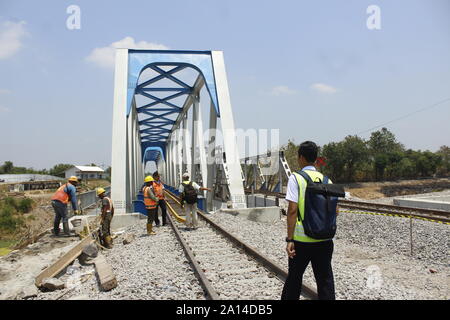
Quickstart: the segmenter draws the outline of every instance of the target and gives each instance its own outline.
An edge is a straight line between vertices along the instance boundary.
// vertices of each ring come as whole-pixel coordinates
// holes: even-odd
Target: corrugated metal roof
[[[1,174],[0,176],[0,180],[4,180],[5,183],[9,183],[28,182],[32,180],[35,181],[44,181],[59,180],[63,180],[63,178],[58,177],[49,175],[33,174]]]
[[[96,166],[79,166],[77,165],[73,167],[77,168],[79,171],[86,172],[103,172],[105,171],[101,168]],[[68,169],[69,170],[73,168]]]

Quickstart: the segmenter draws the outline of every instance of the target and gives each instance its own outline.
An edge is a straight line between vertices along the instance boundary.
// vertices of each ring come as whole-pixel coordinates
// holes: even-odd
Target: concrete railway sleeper
[[[280,299],[283,284],[287,274],[285,270],[257,251],[223,229],[208,218],[199,210],[198,215],[206,223],[197,230],[193,231],[187,231],[181,223],[170,217],[170,222],[201,283],[208,299],[249,299],[253,300],[266,299]],[[178,198],[172,194],[166,191],[169,197],[167,199],[169,212],[181,211]],[[306,299],[316,299],[317,295],[315,291],[305,285],[301,296]],[[204,239],[215,239],[205,243]]]

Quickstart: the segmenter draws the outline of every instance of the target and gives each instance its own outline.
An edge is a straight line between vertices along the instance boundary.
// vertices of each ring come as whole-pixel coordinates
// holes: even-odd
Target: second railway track
[[[280,299],[282,288],[287,275],[286,271],[275,263],[216,224],[199,211],[198,215],[204,223],[198,230],[187,231],[181,223],[169,216],[172,227],[206,293],[207,298],[215,300],[259,300]],[[168,207],[170,211],[180,212],[179,200],[176,196],[166,191]],[[315,291],[303,285],[302,298],[307,299],[316,299],[317,295]]]
[[[439,210],[409,207],[395,205],[375,203],[373,202],[339,199],[339,207],[355,210],[359,210],[389,214],[419,219],[439,222],[449,224],[450,222],[450,212]],[[284,193],[265,191],[259,191],[256,193],[272,196],[279,198],[286,198]],[[251,191],[247,190],[245,191],[248,193]]]

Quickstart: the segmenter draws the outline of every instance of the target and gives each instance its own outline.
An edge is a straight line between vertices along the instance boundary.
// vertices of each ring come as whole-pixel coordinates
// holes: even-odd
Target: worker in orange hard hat
[[[63,222],[63,229],[65,236],[70,236],[70,233],[68,221],[67,205],[70,201],[75,214],[81,214],[77,207],[76,186],[78,183],[78,178],[72,175],[68,180],[68,182],[60,187],[51,198],[53,208],[55,212],[54,226],[53,231],[55,236],[59,236],[60,231],[59,226],[61,219]]]
[[[147,221],[147,235],[153,235],[157,234],[153,231],[153,223],[155,219],[157,212],[157,207],[159,200],[156,196],[154,192],[153,185],[154,180],[152,176],[147,176],[144,181],[145,185],[143,189],[145,208],[146,206],[148,220]]]
[[[111,249],[112,247],[112,241],[110,229],[111,222],[114,214],[114,208],[112,202],[110,198],[106,196],[106,190],[103,188],[98,188],[96,191],[98,197],[102,200],[101,211],[101,239],[103,243],[106,248]]]
[[[165,199],[164,192],[164,185],[161,180],[160,174],[156,170],[153,174],[154,181],[153,184],[153,189],[156,196],[159,200],[157,205],[157,209],[161,208],[162,221],[162,225],[165,226],[167,223],[167,212]],[[159,227],[160,224],[158,216],[158,209],[156,212],[156,216],[155,221],[156,227]]]

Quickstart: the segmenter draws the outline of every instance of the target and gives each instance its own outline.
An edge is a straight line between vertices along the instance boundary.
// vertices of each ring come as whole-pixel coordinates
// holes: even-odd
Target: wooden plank
[[[116,287],[117,287],[117,281],[115,276],[111,267],[106,260],[106,259],[103,255],[99,253],[99,254],[95,260],[95,266],[98,277],[100,284],[102,290],[107,291],[108,291]]]
[[[93,238],[89,235],[78,243],[76,246],[71,249],[64,255],[51,265],[44,270],[36,277],[35,282],[36,287],[40,287],[43,279],[47,278],[51,278],[55,276],[60,272],[79,256],[82,252],[83,248],[93,242]]]

